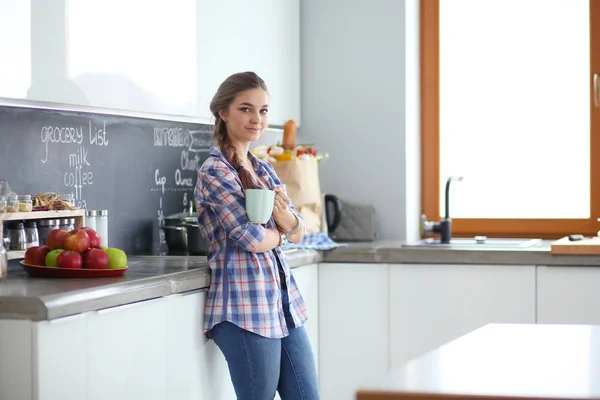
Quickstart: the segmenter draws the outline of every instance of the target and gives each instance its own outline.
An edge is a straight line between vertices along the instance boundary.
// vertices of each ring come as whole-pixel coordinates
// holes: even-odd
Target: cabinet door
[[[390,266],[390,313],[391,335],[391,369],[396,369],[409,360],[458,337],[489,323],[535,323],[535,266],[487,265],[421,265],[398,264]]]
[[[388,264],[334,264],[324,263],[319,265],[319,313],[320,387],[323,400],[349,400],[354,398],[357,387],[374,384],[389,372],[389,319]]]
[[[0,319],[0,399],[34,399],[33,390],[34,381],[33,379],[32,322],[27,320],[16,320]]]
[[[193,291],[185,294],[169,296],[167,300],[167,388],[169,398],[185,400],[206,400],[210,398],[204,396],[205,387],[211,383],[206,381],[206,375],[204,357],[204,350],[207,340],[203,334],[203,322],[204,306],[206,299],[206,291]]]
[[[319,292],[318,294],[319,287],[318,264],[312,264],[292,269],[292,273],[294,277],[307,306],[309,316],[304,326],[307,332],[311,345],[317,366],[317,373],[319,365]]]
[[[597,305],[600,304],[600,268],[596,267],[570,266],[537,266],[537,323],[566,324],[579,324],[600,325],[600,314],[597,309]]]
[[[78,400],[87,398],[88,357],[87,338],[87,314],[80,314],[48,321],[41,321],[33,324],[34,356],[34,367],[37,371],[37,399],[42,400]]]
[[[209,104],[220,83],[228,76],[234,73],[246,71],[254,71],[265,80],[270,94],[269,122],[273,125],[283,125],[286,120],[293,119],[300,125],[300,15],[299,0],[257,0],[248,2],[223,2],[203,1],[197,2],[198,75],[198,105],[201,116],[210,119]]]
[[[166,300],[162,298],[97,311],[88,315],[88,400],[127,400],[131,399],[164,400],[168,399],[167,393],[166,376],[167,355]]]

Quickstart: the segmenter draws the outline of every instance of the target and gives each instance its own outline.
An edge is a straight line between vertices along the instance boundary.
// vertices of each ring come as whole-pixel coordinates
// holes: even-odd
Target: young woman
[[[318,386],[314,358],[303,324],[307,318],[306,307],[281,248],[283,241],[300,242],[304,234],[304,222],[293,206],[273,168],[268,163],[254,157],[249,151],[250,144],[258,139],[268,124],[269,98],[265,82],[252,71],[231,75],[219,87],[210,104],[211,111],[215,119],[214,132],[216,146],[212,147],[208,158],[199,169],[195,193],[202,235],[209,245],[208,262],[211,269],[211,282],[205,308],[204,330],[207,336],[213,339],[226,358],[237,399],[272,400],[277,390],[282,400],[294,399],[311,400],[319,398]],[[266,224],[250,223],[245,208],[245,190],[250,188],[268,188],[276,191],[272,217]]]

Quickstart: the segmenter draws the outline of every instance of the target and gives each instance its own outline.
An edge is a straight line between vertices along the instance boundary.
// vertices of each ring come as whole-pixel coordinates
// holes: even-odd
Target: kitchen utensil
[[[167,244],[169,255],[207,255],[207,246],[200,232],[200,226],[198,223],[198,217],[197,213],[184,213],[174,214],[164,218],[165,225],[161,227],[165,235],[165,240]]]

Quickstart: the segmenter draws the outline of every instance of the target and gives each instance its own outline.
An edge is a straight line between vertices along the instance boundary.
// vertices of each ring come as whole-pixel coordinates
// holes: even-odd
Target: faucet
[[[460,181],[464,180],[462,176],[450,176],[447,180],[445,188],[445,216],[438,222],[427,221],[426,215],[422,214],[421,218],[422,220],[422,233],[428,234],[435,233],[440,234],[440,242],[443,244],[450,244],[452,233],[449,201],[449,191],[451,182],[455,180]]]

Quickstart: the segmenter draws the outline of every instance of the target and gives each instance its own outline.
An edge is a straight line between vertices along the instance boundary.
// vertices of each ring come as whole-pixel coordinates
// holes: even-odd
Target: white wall
[[[417,239],[419,232],[420,197],[419,114],[418,0],[381,0],[349,2],[345,0],[301,0],[301,66],[302,120],[299,142],[316,142],[321,151],[328,151],[332,157],[321,167],[321,183],[323,191],[334,194],[345,200],[362,204],[374,203],[381,238],[409,240]]]

